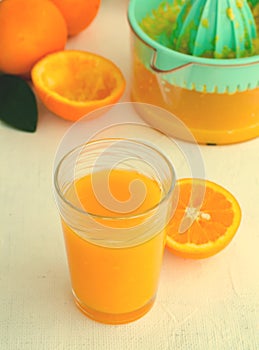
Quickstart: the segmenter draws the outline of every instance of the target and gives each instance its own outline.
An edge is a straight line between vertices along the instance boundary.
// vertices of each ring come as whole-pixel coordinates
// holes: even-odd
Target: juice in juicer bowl
[[[128,9],[128,19],[131,31],[132,70],[131,95],[132,101],[154,104],[167,110],[184,123],[191,132],[199,144],[230,144],[256,138],[259,134],[259,55],[244,58],[218,59],[192,56],[175,51],[164,46],[152,39],[142,30],[140,23],[143,19],[161,4],[162,0],[131,0]],[[173,122],[161,119],[157,116],[147,115],[143,112],[141,116],[152,125],[169,135],[184,139],[184,136],[177,134]],[[167,3],[178,5],[178,0],[168,0]]]

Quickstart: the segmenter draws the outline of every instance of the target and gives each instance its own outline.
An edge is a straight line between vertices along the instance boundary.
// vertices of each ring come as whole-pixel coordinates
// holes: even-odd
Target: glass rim
[[[107,221],[121,221],[140,218],[146,215],[156,209],[165,202],[172,192],[175,187],[176,179],[176,174],[173,166],[169,159],[158,149],[150,145],[143,140],[137,140],[129,138],[106,138],[94,140],[81,144],[75,147],[68,152],[60,159],[54,172],[54,176],[53,178],[54,182],[54,186],[55,192],[61,200],[63,202],[71,208],[81,214],[89,216],[93,218],[100,219]],[[61,167],[65,160],[74,153],[79,150],[86,146],[101,143],[116,141],[121,141],[125,140],[145,147],[155,152],[164,160],[168,167],[172,178],[171,184],[169,188],[158,203],[142,212],[137,214],[127,215],[126,214],[117,216],[101,215],[89,212],[80,208],[75,205],[70,201],[65,198],[61,189],[58,182],[58,175],[59,177]]]

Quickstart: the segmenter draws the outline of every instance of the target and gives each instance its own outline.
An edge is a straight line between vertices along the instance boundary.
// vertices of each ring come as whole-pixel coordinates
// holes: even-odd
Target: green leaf
[[[12,126],[18,129],[23,131],[34,132],[37,126],[38,116],[37,104],[35,96],[32,90],[28,84],[25,80],[17,76],[4,74],[5,75],[0,75],[0,119]]]

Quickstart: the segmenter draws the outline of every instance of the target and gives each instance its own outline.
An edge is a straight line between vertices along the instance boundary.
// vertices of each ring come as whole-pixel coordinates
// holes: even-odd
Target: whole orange
[[[18,75],[28,75],[36,62],[45,55],[56,51],[64,49],[67,39],[67,29],[65,21],[62,15],[55,5],[49,0],[3,0],[0,4],[0,71],[11,74]]]
[[[90,24],[96,16],[98,12],[100,6],[101,0],[52,0],[53,4],[54,2],[63,15],[66,21],[68,30],[68,35],[73,36],[77,34],[89,26]]]

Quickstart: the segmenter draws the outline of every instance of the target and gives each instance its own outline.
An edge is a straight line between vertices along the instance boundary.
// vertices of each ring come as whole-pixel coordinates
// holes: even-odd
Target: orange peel
[[[88,52],[76,50],[65,50],[48,55],[34,65],[31,73],[31,77],[36,94],[46,107],[52,112],[60,117],[71,121],[75,121],[94,110],[116,103],[120,99],[124,92],[126,84],[125,79],[121,71],[113,62],[106,58],[96,54]]]

